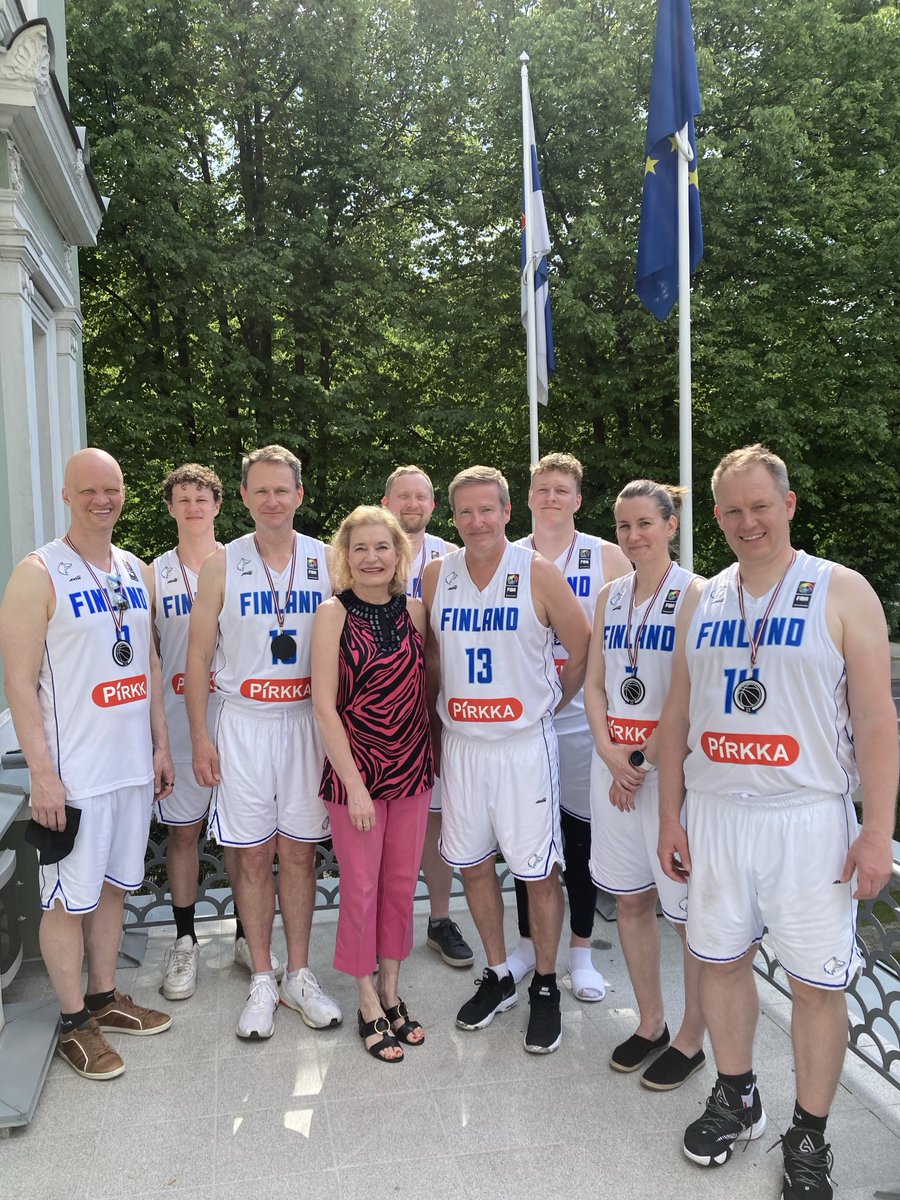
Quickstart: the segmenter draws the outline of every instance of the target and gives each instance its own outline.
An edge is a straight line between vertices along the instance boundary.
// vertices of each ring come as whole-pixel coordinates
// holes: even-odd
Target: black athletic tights
[[[596,889],[591,879],[589,869],[591,842],[591,822],[581,820],[561,810],[561,824],[565,861],[564,880],[569,902],[571,932],[577,937],[590,938],[593,930]],[[521,937],[531,937],[526,883],[516,878],[515,883],[519,932]]]

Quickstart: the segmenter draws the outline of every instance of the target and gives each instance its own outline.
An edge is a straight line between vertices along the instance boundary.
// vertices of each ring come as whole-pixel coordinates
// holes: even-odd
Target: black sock
[[[718,1080],[726,1084],[731,1088],[738,1091],[742,1098],[746,1100],[752,1096],[755,1083],[755,1078],[752,1070],[738,1075],[727,1075],[720,1072],[718,1075]]]
[[[235,940],[245,937],[244,929],[240,917],[236,908],[235,909],[234,913],[235,919]]]
[[[171,905],[176,927],[176,940],[189,935],[196,945],[197,940],[194,926],[195,910],[195,903],[185,906],[179,906]]]
[[[809,1113],[800,1106],[799,1102],[795,1102],[795,1106],[792,1121],[793,1126],[817,1131],[824,1135],[826,1129],[827,1117],[819,1117]]]
[[[83,1006],[81,1010],[73,1013],[61,1013],[61,1033],[67,1033],[80,1027],[90,1019],[91,1014],[87,1007]]]
[[[555,972],[546,974],[540,974],[535,970],[532,979],[531,987],[537,991],[546,986],[552,990],[556,988],[557,984],[557,977]]]
[[[85,996],[85,1004],[91,1013],[96,1012],[114,1001],[115,995],[115,989],[95,994],[89,994]]]

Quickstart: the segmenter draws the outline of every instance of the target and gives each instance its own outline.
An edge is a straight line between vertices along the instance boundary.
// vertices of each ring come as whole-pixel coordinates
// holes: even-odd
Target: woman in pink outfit
[[[332,570],[336,594],[317,609],[313,635],[312,684],[314,711],[327,754],[320,791],[329,813],[334,847],[340,866],[340,907],[334,966],[357,979],[359,994],[358,1026],[369,1053],[384,1062],[401,1062],[404,1045],[420,1045],[424,1040],[424,1028],[410,1015],[398,992],[400,964],[413,947],[413,905],[434,774],[425,685],[424,640],[427,619],[421,602],[404,596],[411,552],[408,539],[393,514],[383,507],[360,506],[344,519],[333,540]]]

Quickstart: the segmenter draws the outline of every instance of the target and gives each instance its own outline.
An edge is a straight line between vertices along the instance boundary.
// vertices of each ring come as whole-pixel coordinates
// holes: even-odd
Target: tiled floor
[[[788,1122],[793,1099],[787,1001],[762,981],[757,1066],[771,1128],[721,1170],[705,1171],[690,1164],[679,1151],[682,1128],[701,1111],[713,1077],[710,1066],[673,1094],[650,1093],[632,1076],[615,1075],[605,1064],[612,1047],[635,1027],[635,1015],[614,925],[597,920],[595,962],[611,983],[605,1002],[585,1006],[563,993],[564,1033],[562,1048],[550,1057],[529,1056],[521,1048],[527,1013],[527,991],[520,985],[520,1004],[479,1033],[457,1031],[453,1020],[481,968],[452,971],[424,946],[425,913],[417,915],[417,944],[404,972],[402,992],[428,1031],[425,1046],[407,1049],[402,1065],[383,1065],[364,1054],[355,1029],[355,985],[330,969],[336,914],[316,915],[312,961],[322,983],[342,1004],[346,1021],[338,1030],[314,1032],[293,1011],[279,1009],[274,1038],[261,1044],[239,1041],[233,1030],[247,991],[247,975],[231,962],[230,930],[204,926],[202,975],[193,999],[169,1006],[175,1019],[171,1030],[154,1038],[112,1037],[128,1063],[125,1075],[108,1083],[88,1083],[54,1060],[33,1124],[0,1140],[0,1194],[20,1200],[77,1200],[173,1197],[183,1200],[250,1200],[307,1196],[320,1200],[430,1200],[539,1194],[571,1200],[597,1196],[626,1200],[676,1196],[772,1200],[780,1195],[780,1151],[767,1152]],[[869,1200],[877,1189],[900,1191],[900,1092],[853,1057],[849,1057],[829,1127],[840,1200]],[[161,964],[171,933],[151,935],[144,966],[120,973],[119,985],[144,1003],[165,1007],[158,993]],[[670,1025],[678,1022],[679,943],[662,921]],[[26,970],[5,995],[9,1001],[45,994],[46,976]],[[466,910],[455,914],[473,945],[478,942]],[[514,934],[513,913],[507,912],[508,935]]]

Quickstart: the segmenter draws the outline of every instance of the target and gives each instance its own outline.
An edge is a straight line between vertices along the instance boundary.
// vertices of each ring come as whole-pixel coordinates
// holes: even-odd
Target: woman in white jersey
[[[664,875],[656,853],[659,826],[655,731],[671,678],[676,615],[695,577],[670,558],[670,545],[678,528],[679,490],[647,480],[633,480],[620,492],[615,505],[617,541],[636,569],[605,586],[598,598],[584,690],[585,704],[595,744],[591,773],[592,875],[594,883],[617,896],[617,918],[620,940],[640,1013],[638,1030],[612,1052],[609,1065],[618,1072],[635,1072],[656,1050],[664,1050],[642,1075],[642,1083],[655,1090],[672,1090],[703,1066],[704,1025],[699,1005],[698,964],[684,951],[685,1008],[682,1026],[671,1044],[664,1014],[660,974],[660,941],[656,914],[657,900],[683,940],[687,911],[687,888]]]

